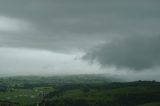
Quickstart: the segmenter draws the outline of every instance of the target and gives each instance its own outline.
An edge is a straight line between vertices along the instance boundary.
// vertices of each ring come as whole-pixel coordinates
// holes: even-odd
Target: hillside
[[[7,104],[25,106],[37,106],[35,105],[44,106],[99,106],[155,106],[159,106],[160,98],[160,82],[152,81],[142,81],[126,82],[122,82],[121,80],[110,78],[105,77],[102,75],[79,75],[73,76],[75,75],[71,76],[56,76],[44,77],[32,76],[28,76],[6,77],[0,78],[0,104],[6,106],[8,106],[3,104]]]

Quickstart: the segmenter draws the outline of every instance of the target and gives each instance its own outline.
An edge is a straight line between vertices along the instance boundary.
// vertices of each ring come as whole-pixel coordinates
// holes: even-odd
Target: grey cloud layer
[[[17,32],[10,30],[0,31],[0,46],[3,47],[27,48],[38,49],[43,49],[52,51],[65,52],[70,52],[76,49],[83,51],[86,51],[95,46],[96,49],[92,50],[87,53],[85,57],[91,60],[95,59],[100,62],[103,66],[110,65],[114,65],[118,67],[126,67],[135,69],[139,70],[156,66],[160,65],[159,56],[160,22],[160,1],[158,0],[111,0],[55,0],[17,0],[4,0],[0,2],[0,16],[6,17],[13,21],[16,19],[20,23],[22,20],[30,25],[30,29]],[[104,42],[108,42],[102,45],[100,44]]]
[[[126,0],[119,1],[113,0],[114,1],[100,0],[101,1],[93,0],[92,1],[86,0],[80,0],[82,1],[74,0],[66,0],[68,1],[62,0],[61,1],[55,0],[29,0],[25,1],[17,0],[7,0],[3,1],[0,1],[0,15],[13,18],[21,19],[25,20],[33,25],[34,25],[35,29],[31,31],[20,33],[4,32],[0,32],[0,38],[4,38],[0,45],[13,46],[19,47],[18,45],[23,47],[44,49],[53,50],[58,49],[63,50],[69,50],[78,48],[83,50],[83,49],[91,47],[99,42],[104,41],[104,39],[109,39],[111,34],[109,33],[118,34],[122,34],[129,35],[134,33],[145,34],[159,34],[160,20],[159,22],[160,16],[159,12],[160,10],[159,6],[160,2],[157,0],[149,1],[151,0],[143,0],[139,1],[139,0],[134,1]]]

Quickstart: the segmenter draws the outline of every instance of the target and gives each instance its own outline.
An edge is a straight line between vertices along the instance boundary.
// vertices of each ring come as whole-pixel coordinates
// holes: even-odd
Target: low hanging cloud
[[[99,62],[101,66],[105,67],[106,66],[115,66],[118,68],[127,68],[139,71],[152,68],[157,67],[160,65],[160,36],[158,35],[153,36],[153,35],[151,36],[125,36],[118,39],[118,38],[112,40],[111,42],[100,45],[97,47],[93,49],[84,56],[83,58],[88,60],[92,62],[96,60],[97,61]]]
[[[43,50],[39,50],[18,48],[2,48],[1,46],[0,51],[0,76],[2,75],[6,76],[7,75],[46,75],[72,74],[81,74],[98,73],[98,66],[92,66],[88,65],[88,63],[79,59],[80,57],[83,53],[79,54],[80,53],[74,54],[68,54],[52,52]]]

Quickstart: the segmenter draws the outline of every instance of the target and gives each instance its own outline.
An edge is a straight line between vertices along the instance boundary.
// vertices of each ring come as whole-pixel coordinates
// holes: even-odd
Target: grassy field
[[[160,106],[160,102],[152,102],[154,103],[149,103],[141,105],[138,106]]]
[[[9,89],[8,91],[4,92],[0,92],[0,100],[5,100],[9,101],[16,102],[20,103],[21,105],[32,104],[37,103],[41,101],[44,93],[50,92],[51,89],[53,92],[53,88],[47,87],[49,88],[43,87],[37,87],[33,89]]]

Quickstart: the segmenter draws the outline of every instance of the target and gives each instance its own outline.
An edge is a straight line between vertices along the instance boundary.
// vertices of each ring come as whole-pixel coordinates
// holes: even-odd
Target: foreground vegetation
[[[10,105],[11,106],[159,106],[160,104],[160,83],[155,81],[146,81],[124,82],[117,82],[116,79],[112,79],[106,78],[100,75],[82,75],[78,76],[65,76],[43,77],[30,77],[32,76],[24,77],[9,77],[1,78],[0,81],[0,105],[6,106]]]

